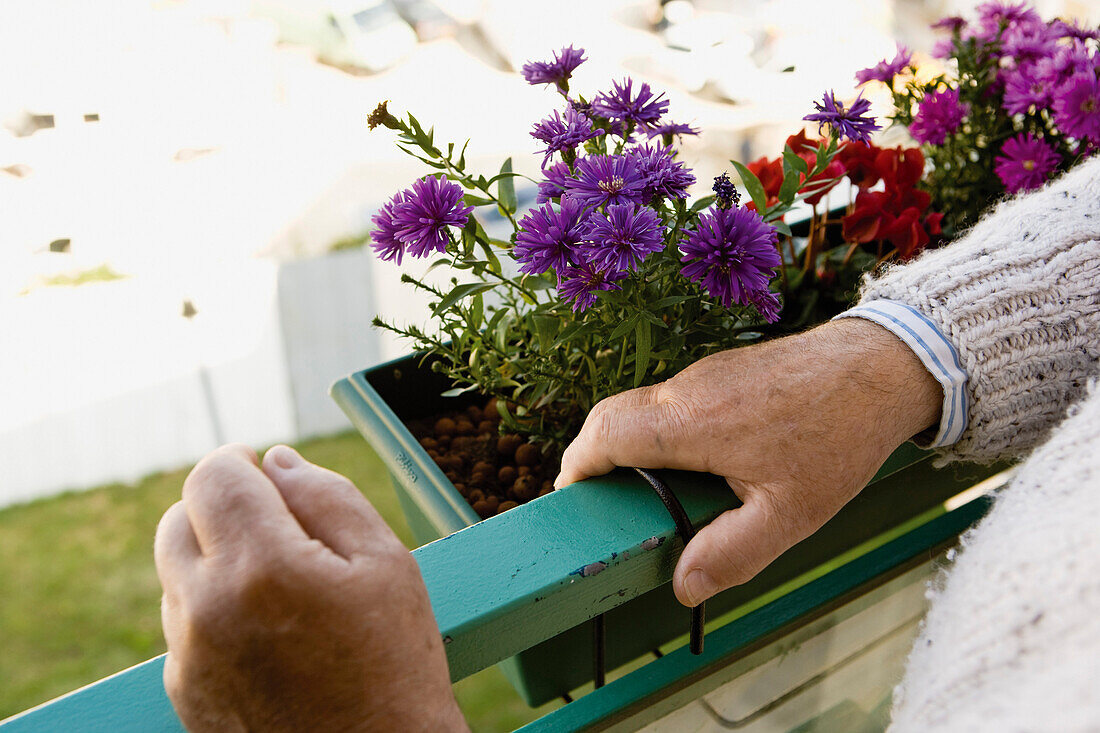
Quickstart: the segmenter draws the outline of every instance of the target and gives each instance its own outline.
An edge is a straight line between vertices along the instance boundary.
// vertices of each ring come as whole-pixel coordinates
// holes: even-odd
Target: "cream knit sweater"
[[[953,245],[893,269],[864,287],[863,302],[885,298],[911,304],[934,321],[957,348],[968,377],[969,425],[961,440],[943,452],[948,459],[979,460],[1020,457],[1038,445],[982,523],[962,538],[960,552],[932,594],[932,606],[909,659],[905,679],[896,691],[892,731],[1100,731],[1100,387],[1087,385],[1100,373],[1100,159],[1098,155],[1038,192],[1005,202]]]

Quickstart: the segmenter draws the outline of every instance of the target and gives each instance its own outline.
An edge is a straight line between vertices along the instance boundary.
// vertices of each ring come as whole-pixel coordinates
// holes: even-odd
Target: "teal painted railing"
[[[641,482],[624,474],[585,481],[414,550],[445,642],[453,679],[460,679],[668,582],[681,549],[673,523],[659,499]],[[762,636],[802,619],[878,577],[887,575],[952,540],[984,511],[985,501],[979,497],[956,506],[940,504],[809,571],[742,608],[733,621],[708,635],[706,654],[694,658],[681,649],[570,704],[531,726],[533,730],[570,730],[610,724],[642,706],[670,699],[681,682],[701,673]],[[0,723],[3,733],[30,731],[169,731],[181,729],[161,684],[163,657],[158,657]],[[735,497],[720,481],[671,472],[665,477],[698,527],[735,504]],[[904,446],[885,464],[876,480],[927,458],[912,446]]]

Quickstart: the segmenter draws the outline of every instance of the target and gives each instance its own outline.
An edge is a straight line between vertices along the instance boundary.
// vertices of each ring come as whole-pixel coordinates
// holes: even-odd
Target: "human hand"
[[[446,660],[425,587],[412,556],[353,484],[342,476],[309,463],[286,445],[268,450],[261,469],[253,450],[234,444],[214,451],[199,463],[185,481],[182,500],[169,508],[159,524],[155,544],[156,567],[163,587],[162,622],[169,651],[164,670],[164,685],[183,724],[192,731],[302,730],[467,730],[453,697]]]
[[[864,486],[895,448],[939,419],[943,390],[908,347],[888,331],[864,319],[848,318],[828,323],[806,333],[706,357],[663,383],[622,393],[599,402],[588,416],[580,433],[564,453],[556,488],[624,466],[702,471],[724,476],[744,505],[724,513],[697,533],[680,557],[673,578],[674,593],[683,605],[694,606],[720,591],[748,581],[785,550],[815,532]]]

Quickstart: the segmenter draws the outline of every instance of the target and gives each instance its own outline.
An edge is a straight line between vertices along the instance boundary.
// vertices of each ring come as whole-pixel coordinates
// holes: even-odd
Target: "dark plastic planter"
[[[404,425],[406,421],[473,403],[484,398],[469,395],[446,399],[439,394],[450,386],[442,375],[431,372],[420,356],[411,356],[351,375],[333,386],[333,396],[388,467],[405,514],[416,539],[424,544],[481,521]],[[778,589],[781,585],[889,530],[903,531],[906,521],[933,508],[992,473],[991,469],[964,466],[935,471],[924,453],[907,444],[893,458],[907,466],[874,482],[818,532],[787,552],[751,582],[727,591],[708,602],[708,615],[712,618]],[[502,669],[527,703],[534,707],[573,690],[592,679],[593,660],[591,624],[582,624],[531,648],[502,663]],[[606,657],[608,670],[645,654],[686,633],[685,611],[674,598],[669,584],[639,596],[607,613]],[[686,474],[681,480],[716,480],[700,474]]]

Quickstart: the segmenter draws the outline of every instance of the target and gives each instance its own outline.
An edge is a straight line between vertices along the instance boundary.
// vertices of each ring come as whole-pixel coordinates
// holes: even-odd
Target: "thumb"
[[[281,494],[288,508],[308,535],[322,542],[336,553],[348,559],[357,554],[370,555],[391,543],[405,549],[381,516],[350,480],[339,474],[306,461],[299,453],[288,446],[278,445],[268,450],[262,463],[263,470]]]
[[[684,605],[693,607],[721,591],[750,580],[788,547],[786,541],[787,533],[774,522],[775,514],[759,495],[748,495],[743,506],[723,513],[695,535],[681,555],[673,575],[673,586],[676,597]]]

